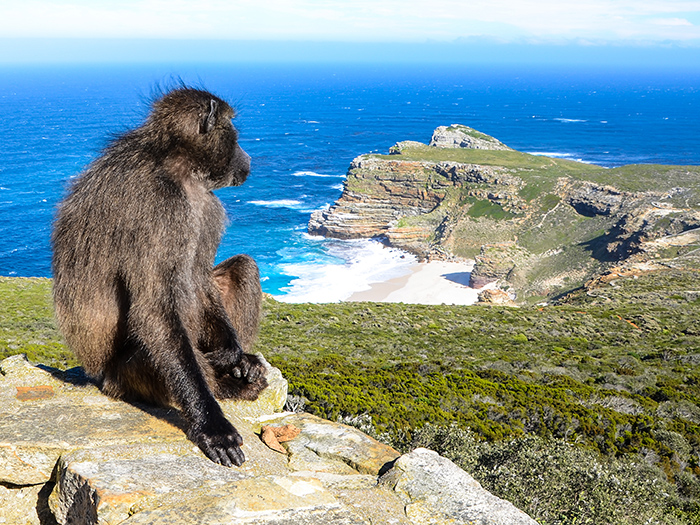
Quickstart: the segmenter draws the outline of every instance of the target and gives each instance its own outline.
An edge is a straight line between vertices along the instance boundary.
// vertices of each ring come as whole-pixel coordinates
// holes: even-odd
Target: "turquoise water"
[[[0,275],[50,276],[49,238],[54,210],[69,181],[94,159],[110,137],[138,124],[144,118],[154,86],[172,84],[175,77],[206,88],[231,101],[237,108],[241,145],[253,158],[252,173],[245,185],[217,191],[231,219],[218,254],[219,261],[236,253],[249,253],[259,262],[265,291],[294,300],[339,300],[404,270],[413,258],[370,241],[342,241],[314,238],[304,233],[311,211],[330,205],[341,194],[344,175],[352,159],[366,152],[385,152],[398,140],[428,141],[435,126],[462,123],[494,136],[518,150],[559,156],[609,166],[637,163],[700,164],[700,73],[672,71],[569,70],[439,66],[288,66],[282,65],[142,66],[2,67],[0,73]]]

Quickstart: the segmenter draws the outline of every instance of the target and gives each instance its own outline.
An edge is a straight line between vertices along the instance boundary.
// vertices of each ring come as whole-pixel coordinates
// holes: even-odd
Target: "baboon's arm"
[[[139,315],[138,308],[132,309],[132,318],[139,323],[143,322],[148,323],[150,329],[138,331],[146,338],[143,342],[149,353],[155,367],[165,382],[174,402],[180,407],[189,424],[188,437],[213,461],[226,466],[236,465],[240,466],[245,460],[241,447],[242,437],[226,418],[210,389],[195,356],[190,337],[177,312],[172,306],[175,302],[171,298],[156,302],[157,308],[153,308],[154,302],[152,297],[149,303],[151,310],[145,315]]]

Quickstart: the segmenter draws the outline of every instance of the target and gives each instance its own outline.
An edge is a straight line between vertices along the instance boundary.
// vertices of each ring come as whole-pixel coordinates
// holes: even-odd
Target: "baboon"
[[[250,157],[239,147],[237,131],[231,123],[235,113],[227,103],[206,91],[182,85],[156,99],[144,124],[113,140],[90,166],[76,179],[58,210],[52,237],[55,314],[62,333],[90,376],[96,379],[104,393],[119,399],[180,407],[188,425],[187,435],[215,463],[240,466],[244,461],[241,436],[224,415],[215,398],[255,399],[267,385],[263,363],[249,352],[257,331],[262,297],[258,269],[252,258],[241,254],[212,267],[225,222],[225,209],[211,190],[243,184],[250,172]]]

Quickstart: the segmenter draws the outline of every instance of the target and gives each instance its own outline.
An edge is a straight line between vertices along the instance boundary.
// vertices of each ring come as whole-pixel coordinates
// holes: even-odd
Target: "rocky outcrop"
[[[512,306],[516,306],[516,304],[508,293],[503,290],[497,289],[483,289],[478,296],[478,304],[487,305]]]
[[[512,149],[493,137],[482,133],[470,127],[458,124],[454,124],[450,126],[440,126],[434,131],[430,141],[429,146],[443,148],[462,148],[492,150],[508,150]]]
[[[511,212],[522,210],[526,206],[525,201],[517,195],[522,182],[505,168],[467,164],[446,161],[440,162],[414,161],[364,155],[357,158],[352,162],[345,181],[343,194],[329,209],[313,212],[308,224],[309,234],[344,239],[365,238],[386,236],[393,245],[424,256],[432,251],[429,240],[434,236],[435,227],[421,225],[413,226],[400,223],[402,219],[428,214],[437,209],[453,192],[462,191],[471,198],[491,201]]]
[[[607,235],[608,239],[606,250],[610,257],[616,260],[623,260],[633,255],[643,253],[659,255],[657,248],[664,244],[664,239],[671,238],[689,231],[700,228],[700,213],[692,210],[675,210],[650,206],[640,206],[622,215]]]
[[[628,207],[635,201],[639,199],[642,195],[628,192],[622,192],[613,187],[600,185],[589,182],[576,182],[568,185],[561,189],[568,203],[580,214],[584,216],[591,217],[598,215],[602,215],[609,216],[617,213],[624,207]]]
[[[526,251],[513,242],[507,242],[498,244],[487,244],[482,246],[480,254],[475,257],[475,264],[470,276],[470,286],[474,288],[479,289],[491,283],[501,280],[506,280],[517,270],[518,266],[522,266],[529,256]]]
[[[394,146],[390,147],[389,152],[390,155],[401,154],[404,150],[411,149],[420,148],[425,146],[425,144],[415,141],[399,141]]]
[[[431,179],[432,171],[432,163],[397,160],[385,160],[369,156],[360,156],[352,161],[344,186],[343,196],[327,210],[321,210],[313,213],[308,225],[309,234],[345,239],[374,237],[385,234],[401,217],[428,213],[444,199],[446,191]]]
[[[523,512],[486,491],[468,474],[445,458],[430,450],[420,448],[399,458],[392,469],[380,479],[380,484],[387,484],[400,495],[406,506],[406,514],[414,523],[427,524],[447,523],[456,524],[491,523],[501,525],[519,525],[534,524],[533,520]]]
[[[417,151],[424,152],[432,148],[451,148],[511,150],[498,140],[465,126],[454,125],[449,127],[442,126],[435,130],[430,146],[413,141],[399,142],[390,149],[390,156],[362,155],[353,160],[349,168],[341,197],[328,209],[313,212],[308,224],[309,234],[343,239],[366,238],[382,236],[387,238],[391,245],[407,250],[423,258],[443,258],[447,252],[440,246],[442,238],[436,238],[436,224],[408,224],[404,220],[436,212],[445,201],[458,193],[476,200],[492,202],[510,213],[521,213],[528,205],[518,193],[524,183],[507,168],[449,161],[411,160],[410,155],[402,159],[402,154]],[[451,225],[441,217],[444,229]],[[438,237],[447,238],[438,231]]]
[[[354,428],[303,413],[281,412],[288,386],[277,369],[268,366],[269,387],[256,402],[222,402],[222,409],[243,436],[246,461],[241,467],[226,468],[212,463],[185,437],[183,420],[177,410],[129,404],[104,397],[79,369],[64,371],[31,365],[22,355],[0,361],[0,523],[20,525],[86,524],[123,525],[324,524],[495,524],[506,523],[535,525],[534,521],[508,503],[493,496],[454,464],[433,452],[420,449],[404,456]],[[281,453],[266,446],[260,438],[262,426],[288,431]]]

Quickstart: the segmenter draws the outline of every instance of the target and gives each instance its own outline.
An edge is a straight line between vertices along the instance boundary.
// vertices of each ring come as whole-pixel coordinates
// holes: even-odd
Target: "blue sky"
[[[95,39],[96,49],[105,49],[107,54],[119,52],[112,42],[126,39],[153,43],[140,46],[141,54],[159,48],[157,41],[198,41],[293,42],[299,49],[323,42],[342,43],[349,49],[368,49],[368,44],[379,44],[378,49],[387,49],[396,43],[411,46],[455,46],[477,43],[492,46],[526,46],[531,49],[544,49],[558,46],[584,48],[685,48],[700,48],[700,0],[432,0],[147,0],[0,0],[0,61],[7,61],[13,41],[29,45],[19,56],[52,56],[51,43],[67,39]],[[69,40],[64,53],[90,54],[83,44],[70,45]],[[121,54],[127,58],[133,49],[126,44]],[[32,48],[29,43],[38,39],[39,45]]]

